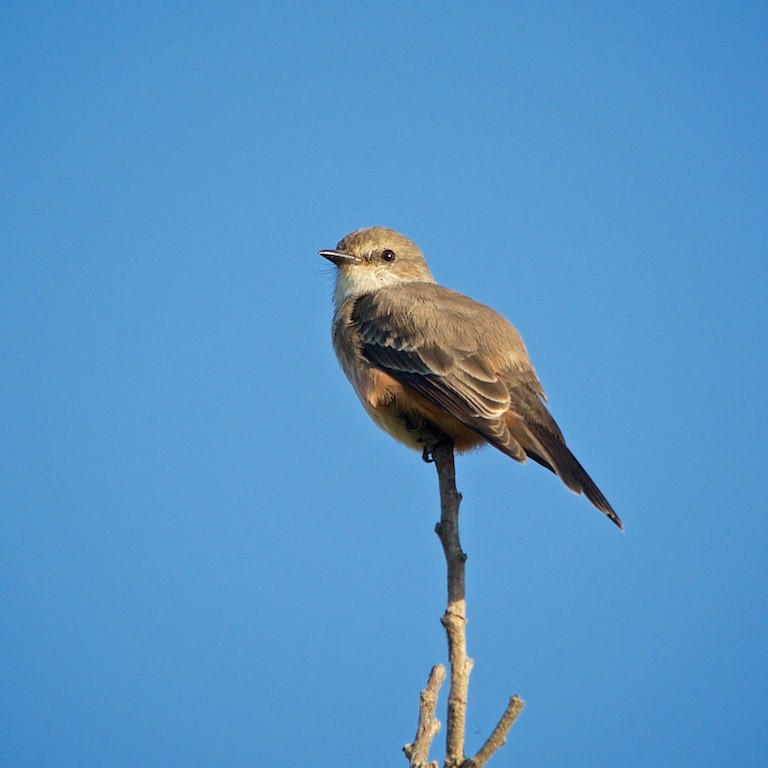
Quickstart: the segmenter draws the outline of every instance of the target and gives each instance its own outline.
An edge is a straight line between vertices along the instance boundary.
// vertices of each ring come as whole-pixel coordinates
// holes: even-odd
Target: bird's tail
[[[624,530],[622,522],[598,487],[580,463],[568,448],[561,436],[552,432],[545,425],[535,422],[525,422],[525,428],[531,444],[523,444],[528,456],[557,474],[568,488],[578,494],[584,494],[590,502],[620,528]]]

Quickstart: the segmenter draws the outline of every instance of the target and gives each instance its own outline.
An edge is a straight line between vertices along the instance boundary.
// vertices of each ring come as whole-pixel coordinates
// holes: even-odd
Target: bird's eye
[[[393,262],[396,258],[395,253],[391,250],[387,249],[382,252],[381,257],[383,261],[389,262]]]

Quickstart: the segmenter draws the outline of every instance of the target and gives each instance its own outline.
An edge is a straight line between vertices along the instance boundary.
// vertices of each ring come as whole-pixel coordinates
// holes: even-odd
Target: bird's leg
[[[431,463],[435,460],[431,456],[431,450],[429,446],[429,442],[423,438],[425,431],[425,422],[424,418],[419,416],[414,418],[414,416],[409,414],[403,414],[403,421],[407,431],[413,433],[418,433],[420,442],[424,442],[424,446],[422,454],[422,458],[425,463]]]
[[[447,446],[453,447],[453,441],[446,435],[432,428],[423,431],[423,438],[424,446],[422,454],[422,458],[425,463],[435,463],[434,452],[438,447]]]
[[[404,425],[407,431],[414,433],[423,431],[424,427],[425,421],[421,416],[416,417],[412,414],[402,414]]]
[[[422,416],[411,414],[403,414],[403,421],[407,431],[416,434],[419,442],[423,444],[422,458],[425,463],[434,463],[433,453],[434,449],[441,445],[451,443],[451,439],[436,429],[434,425]]]

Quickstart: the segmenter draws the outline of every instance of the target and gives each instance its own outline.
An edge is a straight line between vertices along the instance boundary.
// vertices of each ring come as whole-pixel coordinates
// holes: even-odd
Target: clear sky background
[[[626,522],[625,535],[536,464],[520,466],[491,449],[459,460],[464,547],[468,553],[469,651],[476,663],[470,690],[468,749],[479,748],[513,692],[528,702],[496,766],[748,766],[767,762],[768,608],[765,405],[768,244],[768,11],[764,3],[521,3],[74,4],[13,2],[0,11],[1,104],[0,309],[0,755],[7,766],[405,766],[400,749],[415,733],[418,696],[432,664],[444,660],[444,562],[433,528],[439,513],[434,469],[374,428],[337,366],[329,340],[333,268],[316,255],[353,229],[378,223],[401,230],[420,243],[438,280],[500,310],[520,329],[568,442]]]

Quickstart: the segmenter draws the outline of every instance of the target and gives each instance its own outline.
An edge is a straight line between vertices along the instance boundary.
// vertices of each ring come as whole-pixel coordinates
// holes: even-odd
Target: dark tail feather
[[[568,488],[578,494],[583,493],[592,504],[603,513],[622,530],[625,530],[622,522],[600,490],[580,463],[563,442],[556,436],[552,434],[542,425],[528,423],[526,426],[537,448],[541,447],[541,452],[525,448],[527,455],[533,460],[557,474]]]

